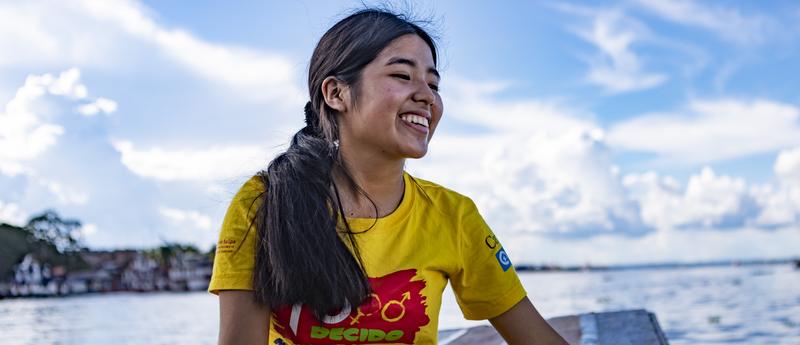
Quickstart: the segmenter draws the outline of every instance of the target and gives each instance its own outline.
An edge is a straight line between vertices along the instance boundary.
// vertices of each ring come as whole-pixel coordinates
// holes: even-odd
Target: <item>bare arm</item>
[[[252,291],[236,290],[219,291],[220,311],[220,328],[218,345],[242,344],[249,345],[265,345],[268,341],[268,327],[270,320],[270,309],[255,303]]]
[[[510,309],[502,314],[489,320],[498,332],[506,341],[509,345],[569,345],[547,322],[538,312],[529,299],[526,297]]]

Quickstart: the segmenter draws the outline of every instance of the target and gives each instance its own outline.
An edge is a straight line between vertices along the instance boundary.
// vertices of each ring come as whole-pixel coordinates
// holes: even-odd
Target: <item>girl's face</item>
[[[429,142],[442,115],[443,105],[438,91],[439,79],[429,46],[417,35],[409,34],[397,38],[390,44],[370,63],[363,69],[360,82],[360,91],[355,106],[340,114],[339,122],[341,143],[355,152],[376,154],[388,159],[419,158],[426,154]]]

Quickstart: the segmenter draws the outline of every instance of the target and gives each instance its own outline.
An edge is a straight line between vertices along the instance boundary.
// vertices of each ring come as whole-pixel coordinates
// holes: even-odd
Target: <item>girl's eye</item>
[[[410,77],[408,75],[400,74],[392,74],[391,76],[402,79],[406,80],[410,80]]]
[[[403,74],[391,74],[390,76],[397,78],[399,78],[405,80],[409,80],[411,79],[410,76]],[[429,87],[433,90],[437,92],[439,91],[439,86],[435,84],[428,84]]]

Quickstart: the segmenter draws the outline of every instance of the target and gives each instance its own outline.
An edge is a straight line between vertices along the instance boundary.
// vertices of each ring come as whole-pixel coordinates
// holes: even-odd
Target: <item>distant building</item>
[[[28,253],[24,257],[22,261],[15,266],[10,284],[8,284],[8,293],[13,296],[41,296],[54,295],[59,293],[60,281],[54,278],[49,264],[41,263],[32,253]]]
[[[187,252],[181,252],[171,258],[168,273],[170,290],[177,291],[195,291],[207,289],[211,276],[212,264],[205,256],[197,253]]]
[[[201,291],[207,288],[211,277],[212,263],[207,256],[191,251],[179,251],[171,253],[168,259],[156,260],[146,252],[130,250],[85,252],[79,254],[88,265],[87,269],[69,272],[62,266],[51,267],[37,259],[34,255],[29,253],[15,266],[10,282],[0,282],[0,297],[45,296],[122,291],[148,292],[153,291]]]

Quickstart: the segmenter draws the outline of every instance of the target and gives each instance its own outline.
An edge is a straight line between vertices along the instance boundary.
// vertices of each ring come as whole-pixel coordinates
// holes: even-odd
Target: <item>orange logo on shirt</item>
[[[220,239],[217,244],[216,254],[227,253],[231,253],[233,252],[236,245],[236,239],[224,238],[225,239]]]
[[[306,306],[298,305],[279,309],[274,313],[276,330],[282,335],[296,343],[313,344],[340,344],[344,342],[356,344],[382,343],[389,342],[413,344],[416,334],[421,328],[429,323],[430,319],[426,312],[425,298],[420,292],[426,285],[425,280],[412,280],[416,274],[416,268],[392,273],[378,278],[368,278],[374,292],[358,308],[346,307],[336,315],[329,315],[319,322]]]

